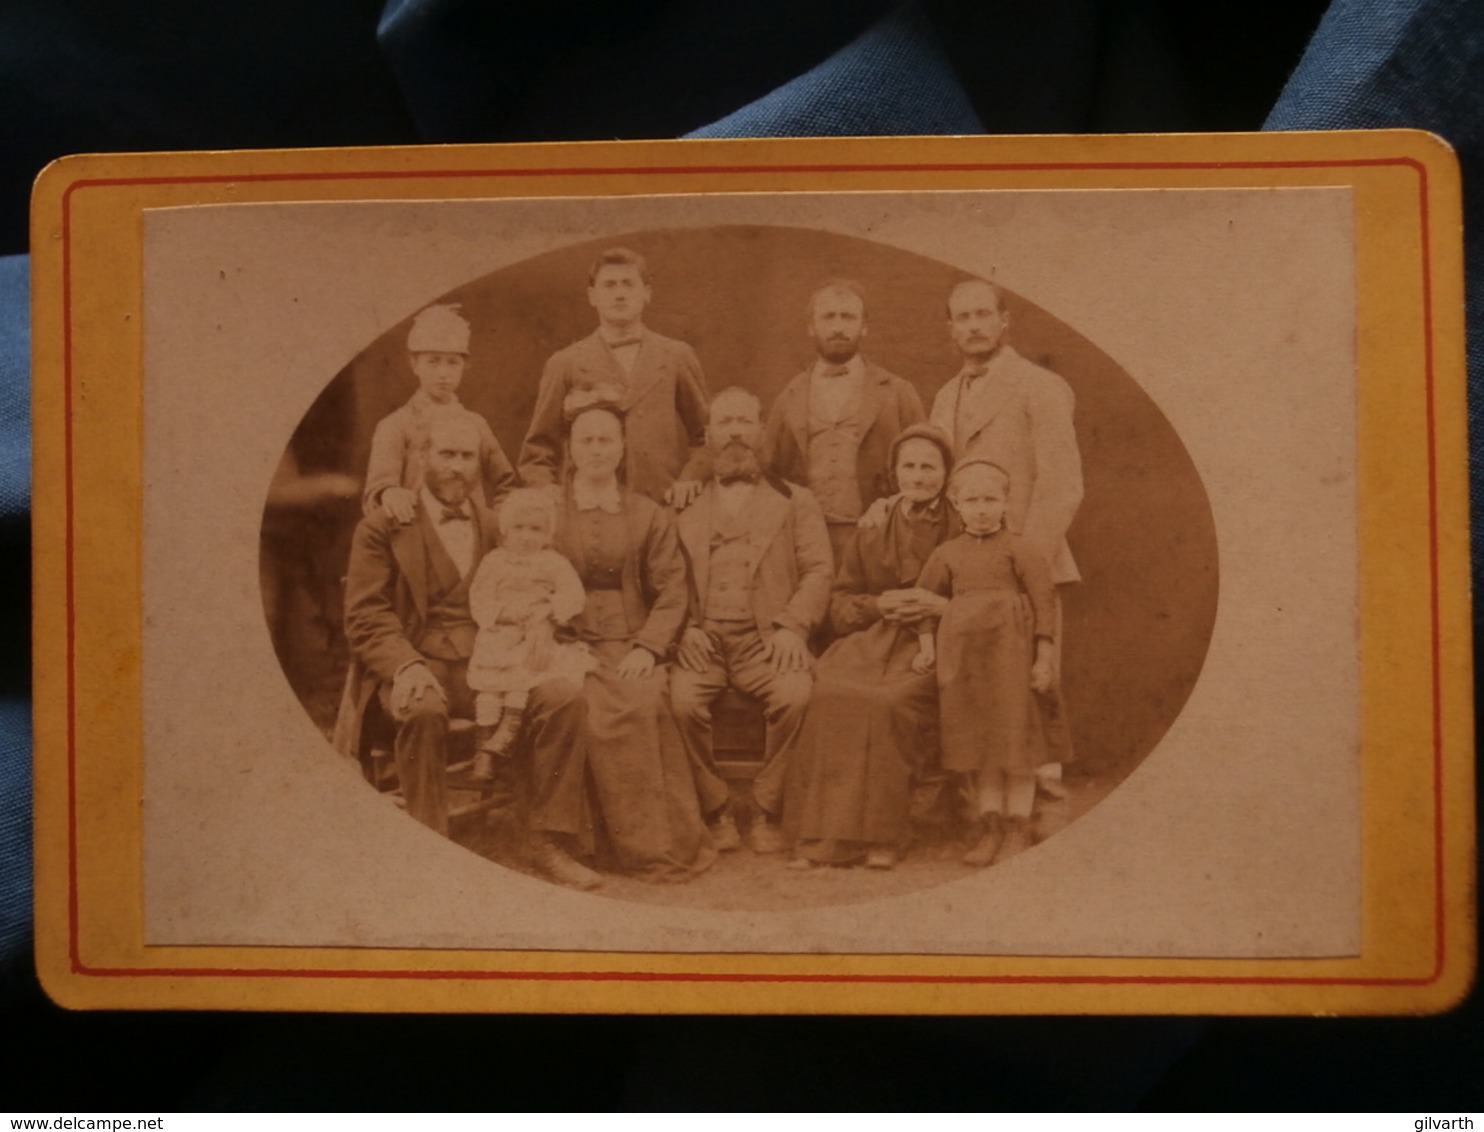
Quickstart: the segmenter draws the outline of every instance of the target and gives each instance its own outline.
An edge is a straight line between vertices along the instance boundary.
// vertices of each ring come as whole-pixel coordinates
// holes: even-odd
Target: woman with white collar
[[[669,661],[687,613],[686,567],[669,510],[621,485],[618,474],[624,455],[624,413],[618,403],[596,391],[569,395],[565,408],[568,472],[554,546],[572,562],[586,590],[586,606],[571,624],[599,661],[584,684],[587,703],[586,748],[598,838],[598,864],[654,881],[687,880],[714,862],[716,852],[701,816],[690,768],[669,710]]]

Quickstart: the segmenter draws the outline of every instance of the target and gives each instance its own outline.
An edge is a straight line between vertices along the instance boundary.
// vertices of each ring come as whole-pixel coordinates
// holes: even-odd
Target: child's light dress
[[[587,598],[579,578],[569,561],[555,550],[543,549],[523,556],[500,546],[492,551],[481,561],[469,590],[470,613],[479,627],[468,669],[468,685],[477,692],[512,693],[525,692],[546,681],[565,678],[580,684],[597,663],[586,645],[580,642],[558,643],[554,640],[555,624],[568,622],[583,611]]]

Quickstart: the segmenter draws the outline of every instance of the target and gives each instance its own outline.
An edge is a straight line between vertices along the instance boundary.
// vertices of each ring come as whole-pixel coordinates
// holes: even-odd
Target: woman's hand
[[[908,606],[912,590],[888,590],[877,596],[876,601],[877,608],[883,619],[892,624],[899,624],[912,619],[904,613]]]
[[[636,645],[630,651],[617,665],[617,673],[620,678],[626,680],[636,680],[645,678],[653,673],[656,662],[654,655],[646,648]]]
[[[947,598],[919,587],[887,591],[877,597],[877,605],[884,619],[893,624],[909,624],[930,616],[939,616],[948,603]]]
[[[537,672],[545,671],[550,665],[554,655],[555,645],[550,630],[543,626],[531,629],[531,638],[526,658],[526,662],[530,669]]]

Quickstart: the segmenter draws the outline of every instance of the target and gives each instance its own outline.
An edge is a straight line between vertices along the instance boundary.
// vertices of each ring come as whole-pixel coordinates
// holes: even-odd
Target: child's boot
[[[498,753],[492,745],[494,736],[497,730],[496,725],[480,725],[476,731],[476,750],[470,776],[476,782],[491,782],[495,778],[496,758]]]
[[[524,708],[506,706],[488,742],[488,749],[494,754],[501,757],[509,755],[519,734]]]
[[[1006,822],[1000,813],[990,813],[983,816],[983,829],[977,842],[961,859],[964,864],[976,867],[984,867],[993,863],[1000,851],[1006,836]]]
[[[1005,820],[1005,832],[1003,842],[1000,847],[998,857],[1005,859],[1033,846],[1035,842],[1031,825],[1031,819],[1027,817],[1011,817]]]

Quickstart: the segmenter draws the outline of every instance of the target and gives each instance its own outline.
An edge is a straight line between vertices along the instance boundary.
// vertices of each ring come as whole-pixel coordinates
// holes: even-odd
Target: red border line
[[[1093,985],[1427,986],[1441,978],[1446,960],[1440,598],[1429,199],[1426,166],[1414,158],[1400,157],[1333,160],[937,163],[877,163],[589,167],[492,169],[374,170],[78,179],[62,192],[63,320],[66,602],[69,953],[72,973],[96,977],[193,978],[197,977],[590,982]],[[1424,358],[1428,472],[1433,749],[1435,955],[1432,973],[1417,977],[1323,977],[1132,975],[983,975],[791,974],[740,972],[365,970],[297,968],[90,967],[81,959],[78,892],[74,547],[74,477],[72,419],[71,205],[73,193],[90,188],[258,182],[323,182],[492,178],[568,178],[578,176],[701,176],[723,174],[983,173],[1021,171],[1221,170],[1386,167],[1410,167],[1418,174],[1423,278]]]
[[[163,176],[151,177],[82,179],[69,185],[63,198],[75,190],[96,187],[283,182],[514,178],[567,178],[579,176],[607,176],[793,174],[1023,172],[1076,170],[1087,171],[1110,171],[1364,167],[1406,164],[1422,169],[1421,163],[1409,158],[1372,158],[1328,161],[1279,160],[1227,162],[1168,162],[1146,161],[1114,162],[876,163],[635,166],[583,166],[540,168],[457,168],[426,170],[364,170]]]

